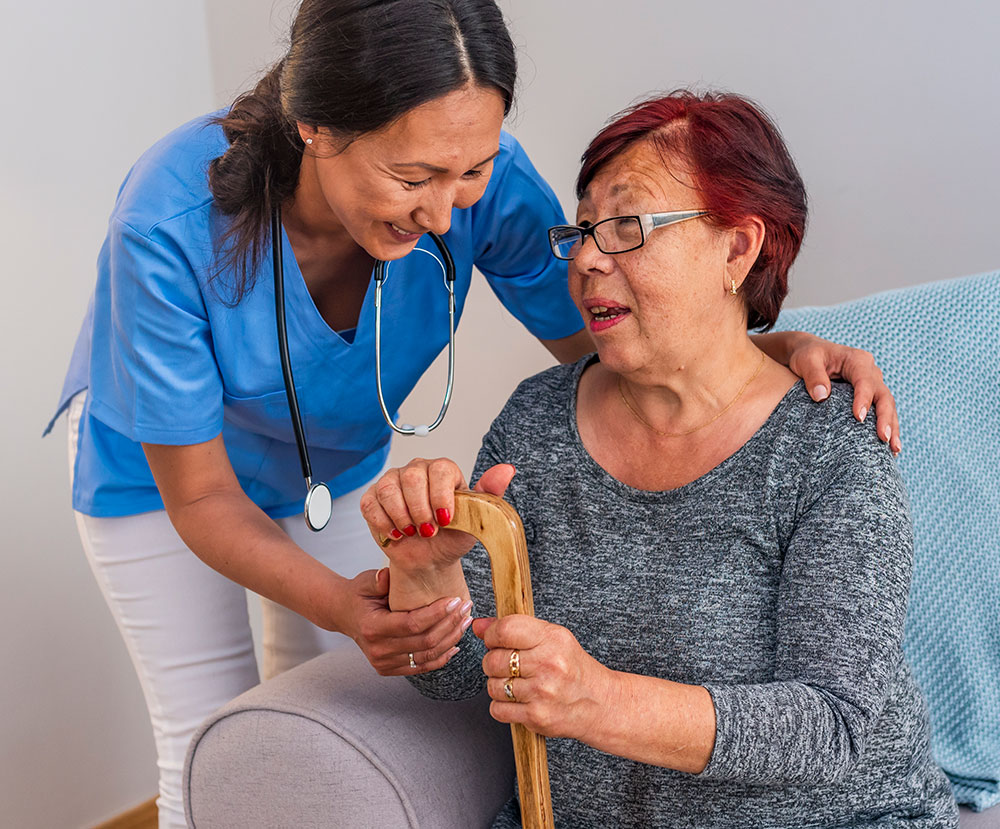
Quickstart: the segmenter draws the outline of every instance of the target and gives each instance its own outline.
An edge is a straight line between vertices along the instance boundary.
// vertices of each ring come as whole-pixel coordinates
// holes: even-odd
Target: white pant
[[[98,518],[76,512],[77,525],[87,558],[127,646],[142,687],[153,728],[159,761],[159,829],[186,827],[182,797],[182,769],[187,747],[196,728],[217,708],[261,681],[327,651],[352,643],[348,637],[320,629],[297,614],[269,600],[262,599],[263,663],[258,674],[248,616],[246,590],[208,567],[184,545],[163,510],[126,517]],[[334,500],[332,521],[322,533],[311,533],[300,515],[276,521],[300,547],[347,578],[385,563],[384,556],[372,540],[358,507],[363,487]],[[69,458],[72,477],[85,394],[76,396],[69,410]]]

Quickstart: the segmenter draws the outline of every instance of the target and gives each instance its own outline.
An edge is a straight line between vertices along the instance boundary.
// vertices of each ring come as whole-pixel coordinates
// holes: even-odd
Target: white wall
[[[0,140],[0,232],[7,257],[2,271],[6,296],[0,365],[4,383],[0,563],[0,665],[0,794],[5,824],[21,827],[85,826],[155,794],[155,760],[142,701],[126,653],[82,556],[69,511],[63,424],[44,442],[37,437],[53,405],[93,280],[93,265],[116,189],[127,168],[142,149],[174,125],[228,100],[271,61],[294,4],[288,0],[175,0],[171,3],[57,0],[39,7],[12,3],[0,16],[0,55],[7,98]],[[726,87],[753,96],[777,118],[798,161],[812,198],[812,224],[792,282],[794,304],[835,302],[885,288],[1000,268],[1000,158],[994,149],[1000,132],[1000,12],[994,4],[851,0],[834,3],[769,2],[665,3],[659,0],[501,0],[521,51],[521,98],[511,126],[572,214],[572,182],[581,150],[610,113],[651,90],[690,84]],[[462,324],[455,401],[446,425],[423,443],[400,441],[392,456],[450,454],[469,468],[481,435],[517,380],[550,363],[547,354],[511,320],[478,282]],[[439,364],[402,409],[417,422],[436,412],[444,380]]]
[[[0,28],[0,75],[5,79],[0,151],[0,224],[4,257],[0,367],[4,387],[0,544],[0,824],[23,829],[88,826],[154,796],[156,789],[155,754],[140,690],[123,644],[84,559],[70,511],[64,422],[43,442],[39,436],[54,407],[83,312],[94,281],[94,264],[118,185],[134,159],[166,130],[208,109],[212,101],[203,0],[134,3],[127,0],[60,1],[52,3],[4,3]]]

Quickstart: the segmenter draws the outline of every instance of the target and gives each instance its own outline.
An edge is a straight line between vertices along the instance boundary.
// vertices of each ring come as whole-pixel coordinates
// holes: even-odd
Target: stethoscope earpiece
[[[290,363],[284,301],[283,264],[280,206],[276,206],[272,212],[271,232],[276,322],[283,379],[303,474],[307,488],[304,513],[306,523],[311,531],[320,532],[328,523],[332,515],[332,493],[324,482],[312,484],[312,471]],[[374,266],[375,292],[375,362],[377,394],[383,417],[392,430],[399,434],[425,437],[442,422],[451,400],[454,379],[455,325],[455,299],[454,294],[455,266],[450,252],[443,240],[437,234],[429,233],[441,255],[440,259],[431,252],[418,248],[414,250],[433,257],[441,267],[449,297],[449,359],[447,384],[443,404],[435,421],[429,425],[412,426],[408,424],[396,425],[388,412],[383,395],[381,379],[381,291],[387,277],[388,263],[379,259]]]

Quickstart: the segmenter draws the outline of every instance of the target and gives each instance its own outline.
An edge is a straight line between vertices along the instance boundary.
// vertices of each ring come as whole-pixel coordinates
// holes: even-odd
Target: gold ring
[[[409,654],[408,652],[409,664],[410,669],[416,669],[418,666],[414,659],[414,655],[411,651]]]
[[[514,649],[511,653],[509,661],[509,671],[511,678],[516,678],[520,676],[520,656],[518,650]]]
[[[379,543],[382,548],[388,547],[392,539],[389,537],[379,538]]]
[[[518,702],[514,694],[512,685],[514,677],[510,677],[505,681],[503,686],[504,692],[508,700],[512,702]]]

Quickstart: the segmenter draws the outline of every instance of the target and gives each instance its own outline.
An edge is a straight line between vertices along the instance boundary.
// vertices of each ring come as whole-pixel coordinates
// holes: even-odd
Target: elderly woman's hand
[[[391,565],[389,605],[394,610],[411,610],[445,596],[469,597],[459,561],[475,544],[474,536],[453,530],[442,534],[438,529],[449,525],[454,511],[454,492],[468,487],[460,469],[453,461],[443,458],[432,460],[417,458],[401,468],[390,469],[361,496],[361,510],[373,536],[384,548]],[[476,491],[502,496],[514,474],[514,466],[499,463],[485,472],[475,487]]]
[[[823,400],[830,394],[831,378],[842,378],[854,386],[853,412],[858,421],[863,421],[874,407],[877,420],[877,435],[888,444],[895,455],[901,451],[901,438],[896,403],[871,353],[835,343],[805,332],[787,331],[752,336],[755,343],[770,356],[801,377],[814,400]]]
[[[362,496],[360,506],[373,537],[384,547],[394,569],[410,573],[447,568],[454,564],[471,549],[475,542],[474,536],[461,532],[439,533],[439,528],[448,526],[454,511],[454,492],[468,487],[458,465],[446,458],[430,460],[415,458],[404,467],[388,469]],[[508,464],[498,464],[484,473],[474,490],[502,496],[514,474],[514,468]]]
[[[607,668],[588,654],[568,629],[530,616],[511,615],[500,619],[476,619],[473,624],[473,632],[482,639],[489,650],[483,661],[483,668],[488,678],[487,688],[492,701],[489,713],[498,721],[523,724],[531,731],[549,737],[566,737],[584,740],[605,729],[604,720],[615,716],[620,692],[615,672]]]
[[[393,566],[405,572],[416,572],[446,567],[460,559],[474,545],[474,538],[464,533],[452,532],[438,535],[438,528],[449,525],[454,508],[454,490],[467,488],[464,477],[457,464],[446,458],[430,460],[415,458],[404,467],[388,469],[361,497],[360,508],[373,536],[384,548]]]

